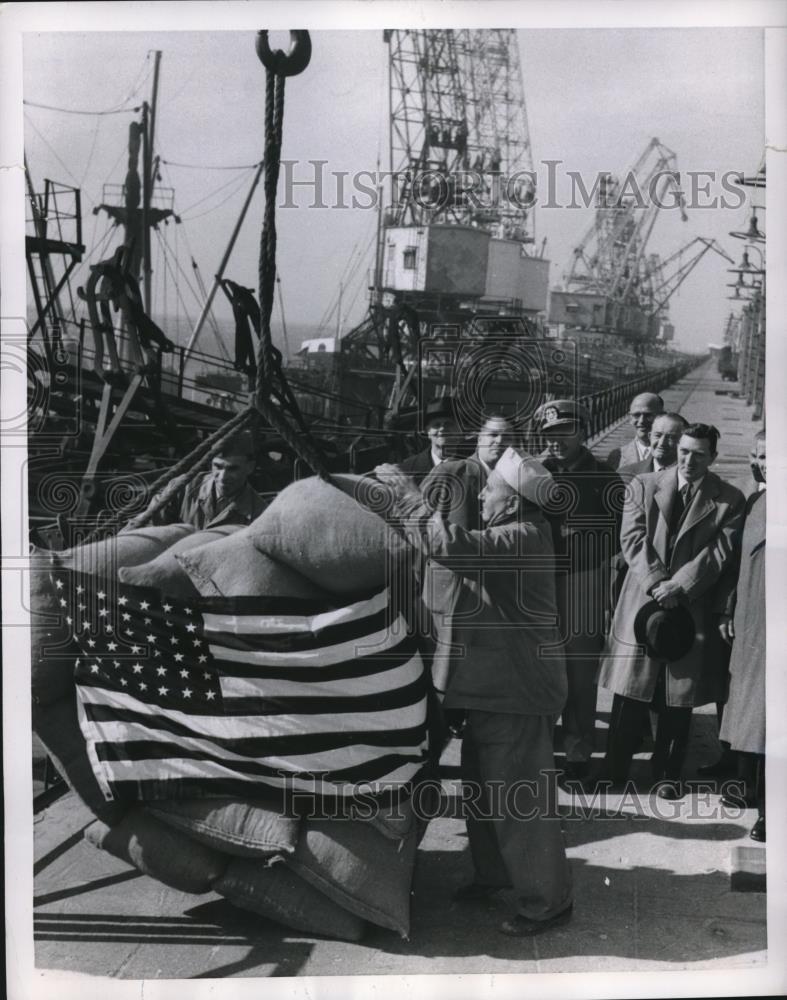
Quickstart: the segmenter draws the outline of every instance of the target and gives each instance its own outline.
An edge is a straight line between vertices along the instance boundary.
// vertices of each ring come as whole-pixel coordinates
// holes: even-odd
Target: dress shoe
[[[758,842],[766,842],[765,820],[765,816],[759,816],[749,834],[750,838]]]
[[[499,928],[500,932],[510,937],[530,937],[541,934],[553,928],[567,924],[571,919],[573,908],[573,903],[565,909],[552,917],[542,920],[535,920],[519,914],[503,922]]]
[[[680,781],[669,780],[662,783],[656,788],[656,793],[657,797],[667,800],[677,800],[682,798],[686,795],[686,790]]]
[[[481,900],[490,898],[500,891],[504,887],[487,885],[473,882],[459,887],[453,893],[453,900],[459,902],[468,902]]]
[[[711,764],[704,765],[697,767],[697,776],[704,778],[727,778],[734,777],[737,773],[737,760],[734,756],[730,756],[723,754],[717,761]]]

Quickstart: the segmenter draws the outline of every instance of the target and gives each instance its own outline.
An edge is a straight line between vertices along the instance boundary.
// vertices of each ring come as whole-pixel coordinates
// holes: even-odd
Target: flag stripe
[[[277,614],[273,613],[258,615],[250,611],[238,614],[223,614],[207,613],[203,614],[205,633],[223,633],[239,635],[271,635],[289,632],[297,633],[308,632],[315,633],[332,626],[336,626],[375,615],[387,608],[389,601],[389,593],[387,588],[372,597],[346,606],[314,614]],[[291,600],[290,605],[297,604],[297,600]],[[284,599],[279,599],[280,603],[284,603]]]
[[[426,697],[426,685],[422,676],[397,690],[357,696],[341,697],[311,695],[276,697],[224,697],[225,710],[234,714],[252,714],[264,716],[283,714],[297,714],[304,715],[330,713],[336,715],[374,711],[380,712],[413,704]]]
[[[357,657],[373,655],[381,655],[389,651],[394,655],[395,646],[403,641],[406,631],[403,619],[398,619],[395,624],[337,644],[283,652],[269,651],[242,650],[224,645],[211,643],[209,647],[210,653],[218,659],[240,663],[258,663],[262,665],[288,665],[296,668],[300,666],[331,665],[344,663]]]

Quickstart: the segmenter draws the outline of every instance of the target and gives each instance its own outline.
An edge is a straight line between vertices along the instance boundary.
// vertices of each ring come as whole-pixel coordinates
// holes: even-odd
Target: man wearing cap
[[[475,871],[473,881],[456,892],[455,899],[466,901],[482,900],[509,886],[518,896],[517,915],[501,924],[500,931],[511,936],[533,936],[570,919],[572,903],[571,881],[558,815],[547,803],[553,792],[553,727],[566,699],[566,675],[554,622],[556,609],[551,531],[539,507],[550,500],[551,478],[540,462],[507,448],[491,470],[480,499],[484,530],[467,530],[430,507],[425,496],[413,491],[412,483],[393,466],[380,466],[374,473],[392,488],[395,498],[392,511],[413,547],[456,577],[457,591],[451,619],[454,638],[461,649],[446,691],[445,706],[468,713],[462,747],[462,773],[466,788],[468,838]]]
[[[603,644],[610,561],[617,548],[618,510],[622,496],[622,484],[618,476],[604,463],[598,460],[583,444],[589,420],[586,409],[574,400],[563,399],[546,402],[535,412],[534,421],[546,445],[540,459],[552,474],[562,497],[561,513],[551,517],[557,572],[557,595],[559,619],[568,677],[568,699],[562,715],[562,731],[566,777],[580,781],[588,776],[594,747],[597,691],[596,684],[599,657]]]
[[[617,469],[621,466],[643,461],[650,456],[650,445],[649,436],[655,417],[663,411],[664,407],[663,400],[656,394],[647,392],[636,395],[630,405],[629,416],[631,423],[635,429],[635,436],[633,440],[621,448],[614,448],[607,457],[607,463],[611,469]]]
[[[430,472],[453,455],[458,434],[458,429],[454,416],[452,399],[447,396],[428,402],[424,415],[425,430],[429,443],[426,448],[399,463],[400,469],[419,482]]]
[[[679,780],[687,748],[692,706],[723,700],[726,670],[717,627],[718,615],[724,610],[719,582],[736,559],[745,502],[741,492],[708,470],[717,455],[718,430],[713,426],[698,423],[687,426],[678,444],[678,466],[630,480],[620,532],[621,549],[629,569],[621,591],[602,660],[598,683],[614,693],[607,747],[606,776],[617,783],[626,779],[649,707],[658,713],[656,744],[651,763],[654,780],[668,779],[657,791],[664,798],[680,798],[684,792]],[[655,616],[654,602],[667,611],[681,606],[693,619],[695,637],[686,650],[670,647],[670,629]]]
[[[185,487],[180,499],[176,498],[159,519],[159,523],[170,523],[174,521],[191,524],[198,530],[225,524],[245,525],[251,523],[265,509],[266,503],[247,481],[256,467],[252,437],[246,432],[241,432],[228,440],[212,461],[210,471],[198,476]]]

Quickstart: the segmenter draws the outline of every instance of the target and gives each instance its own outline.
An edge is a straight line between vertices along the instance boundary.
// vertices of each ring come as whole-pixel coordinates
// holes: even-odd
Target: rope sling
[[[281,367],[281,353],[273,346],[270,323],[273,306],[276,276],[276,195],[280,166],[286,76],[297,75],[305,69],[311,58],[311,43],[308,31],[290,31],[291,43],[288,53],[270,49],[266,30],[257,34],[256,51],[266,70],[264,181],[265,205],[261,235],[258,273],[261,314],[261,330],[256,352],[257,369],[254,392],[247,407],[232,417],[150,485],[149,492],[153,497],[146,509],[127,521],[126,529],[140,528],[149,523],[222,449],[226,441],[262,418],[315,474],[328,481],[329,477],[323,456],[304,422]],[[99,526],[84,542],[106,536],[108,529],[119,527],[134,510],[138,502],[134,500],[115,513],[111,521]]]

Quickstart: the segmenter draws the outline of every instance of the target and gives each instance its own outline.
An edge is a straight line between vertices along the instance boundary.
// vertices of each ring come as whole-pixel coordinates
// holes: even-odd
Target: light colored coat
[[[720,738],[730,743],[732,750],[765,754],[765,680],[766,664],[765,551],[766,529],[766,504],[765,493],[752,494],[747,503],[747,514],[743,533],[740,570],[737,582],[727,606],[727,612],[734,617],[734,639],[730,664],[730,694],[723,716]]]
[[[692,649],[682,659],[666,665],[666,701],[670,707],[687,707],[725,699],[726,662],[715,616],[724,610],[714,589],[721,575],[736,560],[745,502],[741,492],[709,471],[704,478],[679,529],[669,561],[667,557],[668,533],[671,515],[678,494],[677,467],[633,478],[629,484],[629,496],[624,508],[621,532],[621,549],[628,568],[603,654],[598,683],[616,693],[646,703],[652,699],[661,664],[648,656],[633,636],[636,612],[651,599],[648,592],[660,581],[673,578],[686,591],[683,600],[694,618],[696,637]]]
[[[611,451],[606,459],[606,463],[613,471],[623,466],[641,462],[640,456],[636,444],[636,439],[632,440],[620,448],[616,448]]]

